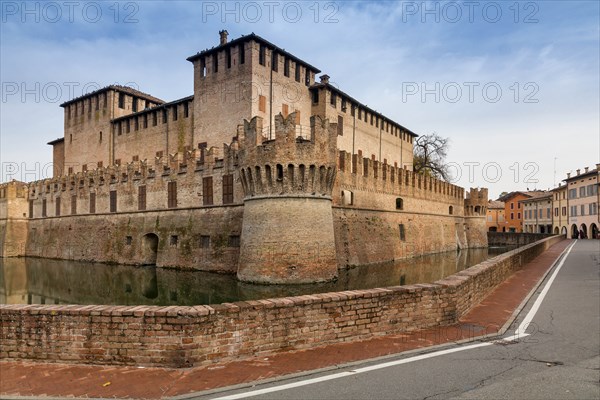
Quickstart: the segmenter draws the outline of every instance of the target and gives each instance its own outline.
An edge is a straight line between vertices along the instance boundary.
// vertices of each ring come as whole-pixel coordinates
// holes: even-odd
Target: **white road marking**
[[[533,319],[550,288],[553,282],[568,256],[576,242],[576,239],[561,255],[562,259],[550,277],[542,290],[538,296],[532,307],[519,326],[515,332],[514,335],[518,337],[523,334]]]
[[[398,360],[372,365],[365,367],[333,374],[281,385],[225,396],[212,399],[213,400],[233,400],[247,398],[285,390],[314,384],[355,375],[390,367],[409,363],[426,359],[467,350],[484,347],[505,341],[512,341],[516,338],[521,338],[529,336],[525,331],[535,315],[555,278],[565,261],[576,241],[560,254],[562,259],[540,293],[534,304],[517,329],[512,336],[488,342],[482,342],[450,349],[442,350]]]

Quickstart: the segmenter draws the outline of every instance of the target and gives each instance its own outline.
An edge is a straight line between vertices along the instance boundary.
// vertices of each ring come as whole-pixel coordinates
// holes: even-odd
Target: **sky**
[[[52,148],[45,143],[63,136],[62,102],[110,84],[128,85],[167,101],[193,95],[193,70],[186,58],[202,50],[218,45],[218,30],[228,29],[230,40],[254,32],[330,75],[330,83],[420,135],[435,133],[451,140],[447,158],[453,177],[452,182],[463,187],[488,187],[491,200],[504,191],[553,188],[571,172],[600,163],[600,1],[478,1],[456,2],[395,1],[293,2],[269,1],[224,2],[220,1],[44,1],[0,1],[0,70],[1,92],[0,115],[0,182],[12,179],[29,181],[51,177]]]

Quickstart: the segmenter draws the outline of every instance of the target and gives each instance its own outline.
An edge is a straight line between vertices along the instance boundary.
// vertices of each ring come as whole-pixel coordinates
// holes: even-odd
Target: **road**
[[[295,379],[284,379],[264,385],[221,392],[200,398],[221,399],[251,398],[256,399],[455,399],[600,399],[600,241],[578,240],[548,276],[514,322],[529,336],[521,335],[516,339],[507,332],[505,340],[469,343],[440,349],[416,356],[408,355],[377,362],[373,361],[332,372],[310,375]]]

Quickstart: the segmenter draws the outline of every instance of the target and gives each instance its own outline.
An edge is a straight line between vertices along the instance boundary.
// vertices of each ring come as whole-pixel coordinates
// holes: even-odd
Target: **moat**
[[[232,275],[224,275],[199,271],[179,270],[146,266],[142,267],[32,258],[0,258],[0,304],[86,304],[123,305],[198,305],[339,291],[433,282],[514,248],[510,247],[494,247],[483,249],[474,249],[458,252],[450,252],[414,258],[385,264],[362,266],[340,271],[339,277],[335,282],[305,285],[259,285],[240,282]]]

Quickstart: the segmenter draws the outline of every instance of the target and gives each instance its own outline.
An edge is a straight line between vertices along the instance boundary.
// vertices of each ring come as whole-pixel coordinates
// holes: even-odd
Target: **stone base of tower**
[[[240,281],[274,284],[295,284],[321,282],[336,279],[338,272],[335,246],[331,199],[314,197],[290,197],[253,198],[245,200],[239,264],[237,276]]]

